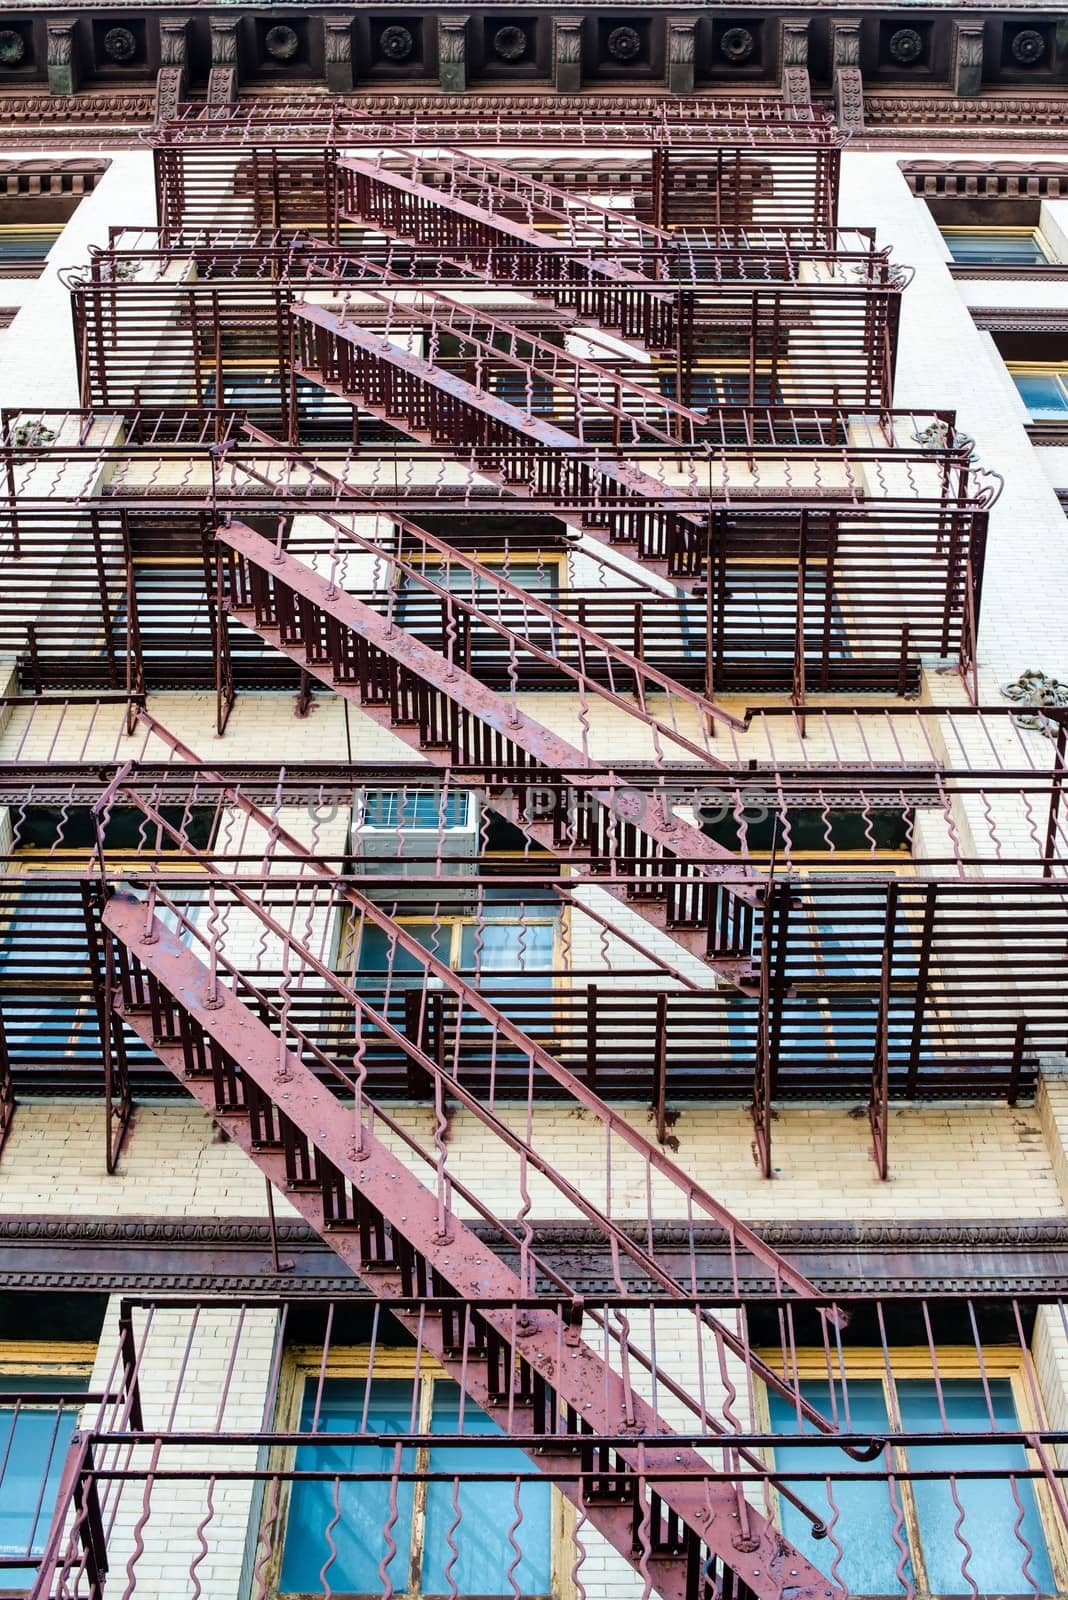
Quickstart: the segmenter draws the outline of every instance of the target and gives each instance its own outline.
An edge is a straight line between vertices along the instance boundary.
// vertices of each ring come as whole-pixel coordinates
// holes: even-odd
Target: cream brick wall
[[[846,1107],[781,1108],[774,1127],[775,1181],[762,1180],[751,1157],[752,1126],[747,1112],[726,1106],[683,1110],[672,1131],[680,1142],[676,1162],[742,1217],[751,1219],[1008,1218],[1058,1217],[1068,1214],[1054,1162],[1064,1154],[1047,1149],[1040,1110],[994,1106],[894,1106],[891,1111],[892,1178],[880,1183],[870,1158],[867,1122]],[[0,1213],[57,1215],[265,1215],[263,1181],[255,1167],[233,1145],[217,1142],[206,1114],[185,1104],[139,1106],[115,1178],[103,1176],[101,1111],[97,1106],[27,1101],[18,1108],[0,1166]],[[533,1121],[534,1144],[599,1203],[605,1199],[603,1134],[589,1113],[539,1105]],[[483,1197],[513,1218],[519,1207],[516,1163],[468,1112],[450,1117],[449,1164],[457,1176],[473,1180]],[[612,1206],[616,1216],[634,1219],[645,1213],[644,1175],[640,1161],[617,1144],[613,1152]],[[546,1218],[569,1214],[564,1201],[532,1175],[532,1216]],[[665,1218],[683,1214],[680,1195],[661,1178],[653,1178],[654,1213]],[[429,1109],[394,1107],[401,1119],[432,1146]],[[648,1111],[633,1107],[626,1116],[643,1134],[653,1136]],[[519,1129],[521,1121],[504,1106],[503,1115]]]
[[[992,515],[980,632],[981,700],[996,704],[999,685],[1032,664],[1058,677],[1068,676],[1068,639],[1064,626],[1068,596],[1068,551],[1064,516],[1024,431],[1025,412],[987,336],[978,333],[962,296],[948,273],[946,248],[924,203],[913,196],[898,169],[899,152],[846,150],[842,164],[841,214],[844,222],[875,224],[880,245],[891,244],[896,259],[916,267],[916,278],[904,296],[895,403],[905,407],[956,406],[961,426],[976,439],[980,460],[1005,476],[1005,490]],[[1058,285],[1056,303],[1063,305],[1063,285]]]
[[[104,1472],[141,1473],[145,1476],[101,1478],[101,1510],[107,1527],[110,1568],[115,1578],[155,1600],[185,1600],[198,1593],[202,1600],[237,1600],[248,1565],[262,1490],[253,1479],[214,1479],[211,1473],[251,1471],[259,1464],[257,1448],[218,1442],[165,1445],[158,1452],[150,1445],[104,1447],[97,1462]],[[208,1434],[257,1431],[263,1427],[271,1377],[278,1316],[272,1309],[202,1309],[198,1312],[157,1307],[134,1311],[133,1323],[144,1428]],[[109,1303],[92,1387],[115,1386],[119,1301]],[[107,1408],[100,1423],[121,1432],[121,1417]],[[153,1478],[153,1471],[179,1476]]]
[[[21,304],[16,327],[5,334],[0,365],[0,405],[32,408],[78,406],[79,398],[69,294],[59,278],[60,270],[85,264],[90,245],[106,245],[109,226],[124,223],[148,224],[154,220],[155,205],[151,153],[147,150],[106,151],[110,165],[90,194],[81,202],[49,254],[45,271],[18,302],[4,298],[4,303]]]

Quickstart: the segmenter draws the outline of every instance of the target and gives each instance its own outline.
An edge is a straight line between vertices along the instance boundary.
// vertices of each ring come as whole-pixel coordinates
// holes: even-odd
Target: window
[[[99,1060],[100,1043],[82,885],[96,842],[94,818],[88,808],[75,806],[40,806],[11,809],[13,872],[0,894],[0,1001],[8,1047],[23,1064],[37,1067]],[[109,816],[104,838],[112,871],[135,870],[137,855],[170,857],[177,870],[188,872],[189,862],[176,860],[178,846],[135,808],[116,806]],[[208,849],[214,812],[164,806],[161,813],[170,824],[184,829],[194,850]],[[160,921],[173,923],[173,914],[160,906]],[[195,922],[198,908],[195,904],[186,908],[186,915]],[[193,934],[185,927],[181,940],[188,944]]]
[[[748,364],[729,365],[725,362],[717,367],[692,366],[683,375],[682,403],[692,410],[701,411],[721,406],[776,405],[783,403],[782,389],[769,364],[765,367],[758,366],[751,372]],[[677,383],[675,370],[663,370],[658,376],[659,389],[666,397],[675,399]]]
[[[1068,365],[1047,365],[1035,363],[1010,363],[1008,370],[1029,413],[1032,421],[1063,421],[1068,415]]]
[[[760,686],[772,685],[792,670],[797,650],[797,563],[772,557],[759,563],[731,553],[721,562],[716,560],[710,573],[709,624],[715,674],[723,682],[748,681]],[[815,560],[808,565],[802,606],[805,625],[806,656],[818,672],[821,659],[843,663],[851,658],[848,632],[837,589],[828,583],[827,565]],[[744,524],[739,528],[739,538],[746,538]]]
[[[442,561],[441,566],[429,561],[421,569],[429,582],[457,595],[458,599],[483,609],[488,617],[543,650],[555,654],[558,636],[551,619],[497,588],[492,577],[474,573],[462,564]],[[451,641],[455,661],[466,670],[478,673],[506,672],[512,662],[507,637],[459,608],[452,621],[456,637]],[[443,615],[445,604],[441,597],[413,580],[401,586],[395,607],[395,622],[437,650],[445,650],[450,642],[449,618]],[[479,554],[479,564],[552,607],[557,605],[561,583],[561,563],[558,558],[525,560]],[[520,648],[518,668],[536,669],[537,662]]]
[[[1011,228],[941,227],[941,232],[954,262],[964,264],[1004,264],[1026,266],[1043,266],[1051,262],[1051,254],[1041,233],[1035,228]]]
[[[0,277],[14,277],[31,278],[38,277],[42,271],[49,251],[62,232],[65,223],[0,224]]]
[[[774,846],[780,870],[792,871],[798,889],[773,922],[771,961],[776,968],[783,950],[785,987],[770,1009],[771,1045],[780,1062],[816,1071],[825,1090],[832,1086],[835,1072],[865,1071],[876,1053],[880,1015],[880,963],[886,936],[886,915],[880,879],[872,874],[860,895],[850,874],[852,863],[886,865],[879,877],[903,876],[911,871],[912,809],[833,805],[782,809],[756,776],[740,819],[728,803],[699,808],[702,832],[733,851],[745,850],[756,864],[767,860]],[[917,940],[907,914],[895,918],[886,1036],[892,1066],[907,1059],[913,1045]],[[757,1003],[740,995],[727,1000],[728,1032],[733,1047],[742,1055],[754,1051],[760,1020]],[[933,1043],[933,1020],[925,1013],[919,1036],[926,1048]]]
[[[321,1437],[298,1444],[284,1463],[296,1473],[322,1473],[327,1477],[293,1479],[278,1562],[278,1595],[378,1596],[388,1591],[411,1600],[449,1595],[547,1600],[559,1591],[554,1581],[554,1507],[550,1484],[535,1481],[472,1482],[475,1473],[532,1475],[529,1460],[517,1449],[460,1444],[410,1448],[390,1443],[405,1433],[477,1439],[501,1434],[495,1423],[464,1397],[458,1385],[422,1358],[418,1373],[406,1353],[376,1351],[372,1374],[363,1352],[334,1351],[325,1378],[316,1359],[297,1355],[286,1422]],[[403,1476],[415,1472],[454,1474],[439,1481],[413,1482]],[[330,1434],[361,1434],[360,1442],[331,1443]]]
[[[251,362],[223,366],[222,406],[247,412],[255,423],[269,431],[285,433],[288,420],[282,413],[282,391],[276,366],[268,362]],[[302,375],[297,375],[296,384],[298,422],[300,442],[352,442],[358,414],[353,403],[329,391]],[[198,403],[209,406],[217,404],[214,373],[209,366]]]
[[[0,1346],[0,1592],[21,1591],[31,1588],[37,1576],[37,1559],[43,1554],[67,1451],[77,1423],[81,1399],[87,1392],[94,1351],[88,1346]]]
[[[845,1374],[828,1381],[824,1352],[801,1353],[801,1395],[848,1431],[888,1439],[884,1452],[871,1463],[857,1464],[835,1451],[814,1450],[800,1442],[776,1445],[772,1457],[785,1485],[830,1525],[831,1536],[844,1548],[837,1576],[854,1595],[902,1594],[905,1590],[943,1596],[969,1593],[1049,1595],[1059,1592],[1053,1569],[1058,1556],[1047,1532],[1044,1485],[1024,1475],[1034,1464],[1023,1445],[1009,1441],[909,1444],[909,1435],[969,1434],[993,1436],[1028,1426],[1027,1396],[1015,1351],[1001,1360],[987,1352],[980,1371],[973,1349],[939,1351],[936,1383],[929,1351],[896,1351],[890,1373],[882,1350],[849,1354]],[[778,1514],[784,1534],[816,1562],[828,1546],[814,1544],[808,1519],[781,1494]],[[785,1436],[813,1432],[809,1423],[800,1428],[791,1402],[769,1391],[767,1398],[770,1432]],[[822,1481],[790,1481],[790,1471],[832,1475],[831,1493]],[[862,1475],[852,1481],[832,1481],[835,1470]],[[913,1479],[889,1478],[888,1473],[931,1474]],[[990,1471],[997,1476],[966,1477],[962,1474]]]
[[[439,918],[399,916],[396,920],[430,953],[479,987],[485,979],[487,990],[496,991],[504,987],[551,988],[558,921],[554,907],[546,904],[518,905],[508,890],[509,900],[494,900],[492,890],[487,890],[481,920],[472,909],[470,915],[444,915]],[[391,973],[394,988],[420,981],[424,969],[416,957],[399,946],[393,951],[390,937],[381,927],[368,921],[361,931],[357,965],[368,986],[379,987]]]
[[[437,835],[438,829],[471,831],[477,826],[473,810],[476,797],[472,791],[444,787],[438,788],[375,789],[366,791],[362,798],[359,826],[363,829],[398,831],[402,830],[427,831]]]

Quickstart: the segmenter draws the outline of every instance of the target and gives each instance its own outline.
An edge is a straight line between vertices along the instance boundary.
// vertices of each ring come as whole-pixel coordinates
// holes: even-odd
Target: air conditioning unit
[[[481,806],[478,792],[430,785],[417,788],[409,785],[403,788],[377,788],[356,792],[350,839],[350,856],[372,873],[397,880],[413,877],[461,878],[474,876],[480,848]],[[425,898],[425,891],[406,891],[403,898]]]

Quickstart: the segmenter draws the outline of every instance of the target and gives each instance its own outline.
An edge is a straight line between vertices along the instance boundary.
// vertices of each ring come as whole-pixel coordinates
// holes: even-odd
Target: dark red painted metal
[[[290,1050],[280,1056],[278,1040],[224,984],[211,985],[207,969],[156,921],[147,936],[144,904],[116,895],[105,909],[103,921],[147,979],[142,999],[130,969],[119,1006],[124,1019],[154,1051],[377,1296],[391,1302],[410,1292],[413,1267],[419,1280],[442,1285],[475,1308],[486,1299],[522,1298],[525,1285],[452,1213],[443,1231],[439,1203],[366,1127],[354,1148],[352,1121],[341,1114],[337,1100]],[[614,1451],[619,1477],[641,1481],[646,1470],[687,1471],[689,1478],[660,1485],[660,1496],[703,1546],[757,1596],[780,1600],[787,1571],[798,1600],[831,1600],[833,1588],[735,1488],[708,1480],[707,1463],[696,1451],[674,1445],[668,1427],[554,1311],[513,1314],[481,1309],[477,1318],[504,1345],[514,1370],[552,1393],[585,1434],[630,1436],[644,1445]],[[574,1460],[574,1444],[559,1444],[551,1431],[530,1447],[516,1427],[514,1399],[495,1395],[478,1346],[456,1353],[424,1316],[393,1312],[425,1341],[470,1397],[527,1451],[536,1466],[559,1470]],[[616,1509],[586,1502],[583,1509],[604,1536],[668,1600],[684,1600],[691,1594],[681,1538],[670,1552],[652,1552],[639,1563],[633,1555],[633,1511],[624,1492]],[[148,1008],[148,986],[154,983],[175,1005],[177,1028],[161,1024],[160,998]],[[190,1072],[190,1050],[200,1039],[211,1059],[211,1069]],[[413,1254],[405,1265],[397,1239],[406,1239]],[[565,1478],[559,1487],[578,1499]],[[294,1171],[308,1174],[295,1185]]]

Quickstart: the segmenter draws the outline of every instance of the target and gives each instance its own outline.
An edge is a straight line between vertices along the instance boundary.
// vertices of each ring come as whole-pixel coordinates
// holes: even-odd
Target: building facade
[[[465,1600],[838,1600],[846,1596],[1055,1595],[1068,1591],[1068,1131],[1064,775],[1068,728],[1068,170],[1056,131],[1066,105],[1062,22],[1035,11],[431,13],[120,8],[0,18],[0,400],[3,702],[0,708],[0,1591],[44,1597],[461,1597]]]

